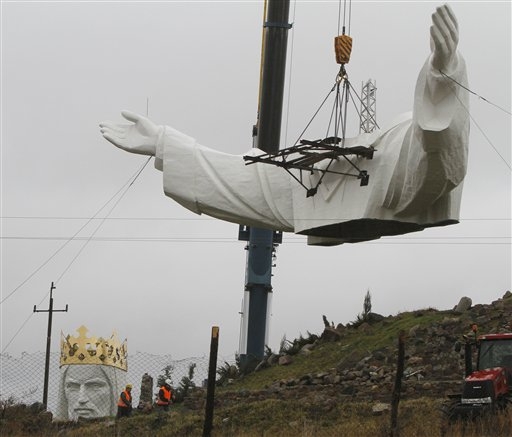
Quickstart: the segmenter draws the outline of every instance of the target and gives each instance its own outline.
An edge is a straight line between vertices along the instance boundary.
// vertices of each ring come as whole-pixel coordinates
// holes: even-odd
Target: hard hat
[[[126,389],[132,389],[132,384],[127,384],[126,387]]]
[[[172,382],[170,379],[166,379],[165,381],[165,385],[166,384],[170,386]]]

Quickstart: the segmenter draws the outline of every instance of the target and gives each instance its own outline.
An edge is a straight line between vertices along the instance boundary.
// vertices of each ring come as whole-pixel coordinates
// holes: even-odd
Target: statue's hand
[[[156,144],[161,127],[155,124],[147,118],[137,114],[127,111],[121,111],[123,117],[133,123],[127,124],[109,122],[104,122],[100,123],[100,130],[104,138],[116,146],[122,149],[132,153],[147,155],[155,155],[156,151]]]
[[[445,71],[449,71],[455,55],[459,38],[458,25],[456,18],[451,8],[446,4],[435,9],[437,10],[432,16],[432,25],[430,29],[432,57],[432,65],[434,69]]]

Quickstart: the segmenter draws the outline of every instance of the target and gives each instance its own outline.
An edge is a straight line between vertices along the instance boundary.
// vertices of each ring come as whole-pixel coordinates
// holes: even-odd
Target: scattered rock
[[[423,362],[423,358],[420,356],[413,356],[408,359],[408,364],[413,366],[415,365],[422,364]]]
[[[321,336],[321,339],[327,341],[339,341],[341,338],[341,333],[334,328],[332,327],[325,327],[323,332]]]
[[[372,413],[374,416],[378,416],[381,415],[386,412],[390,411],[391,407],[390,404],[379,402],[378,402],[372,406]]]
[[[385,319],[386,318],[382,315],[377,313],[375,313],[372,312],[367,315],[366,320],[369,324],[377,323]]]
[[[279,355],[275,354],[271,354],[267,360],[267,361],[270,366],[272,366],[278,363],[279,359]]]
[[[146,411],[149,404],[149,409],[150,411],[152,406],[153,400],[153,378],[146,372],[141,379],[141,383],[139,403],[137,407],[140,410]]]
[[[278,363],[280,366],[289,365],[293,362],[293,360],[291,356],[287,355],[282,355],[284,356],[279,357]]]
[[[270,367],[270,366],[267,360],[263,360],[255,367],[254,371],[256,372],[268,367]]]
[[[462,313],[470,309],[472,305],[472,301],[471,298],[465,296],[463,297],[462,297],[457,305],[454,309],[454,311],[458,313]]]
[[[416,337],[417,332],[420,328],[420,325],[416,325],[409,329],[409,334],[408,334],[410,338],[412,338]]]
[[[314,344],[306,344],[301,348],[300,353],[307,355],[311,353],[312,349],[314,348]]]
[[[29,408],[31,412],[31,413],[35,414],[46,411],[46,409],[43,403],[39,402],[35,402],[30,405]]]
[[[365,322],[364,322],[358,327],[358,331],[365,333],[369,333],[371,331],[371,327],[369,323]]]

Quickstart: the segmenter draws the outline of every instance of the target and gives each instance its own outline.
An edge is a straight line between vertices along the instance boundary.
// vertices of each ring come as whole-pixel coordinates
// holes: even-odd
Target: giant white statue
[[[124,110],[121,115],[131,123],[125,124],[104,122],[99,125],[104,138],[120,148],[132,153],[155,156],[155,167],[163,172],[163,185],[165,194],[193,212],[240,224],[308,235],[308,244],[331,245],[375,239],[387,235],[397,235],[432,227],[458,223],[463,178],[466,172],[469,129],[468,93],[455,82],[467,86],[465,62],[457,49],[459,35],[456,17],[448,5],[442,5],[433,14],[430,32],[431,52],[417,78],[413,111],[398,117],[392,123],[377,131],[345,140],[345,146],[366,146],[375,149],[375,157],[364,164],[371,176],[368,186],[361,187],[357,179],[333,173],[326,174],[315,196],[307,197],[302,187],[285,171],[277,166],[261,163],[246,165],[242,155],[230,155],[199,145],[194,138],[167,126],[158,126],[145,117]],[[343,160],[337,160],[330,167],[340,173],[346,172],[350,164]],[[313,186],[321,174],[313,171],[309,176]],[[262,154],[261,150],[253,149],[245,155]]]
[[[87,336],[87,329],[84,325],[77,329],[78,336],[66,335],[61,335],[60,378],[58,402],[54,417],[55,420],[73,420],[115,416],[117,411],[117,401],[126,384],[127,362],[127,348],[126,341],[120,342],[115,333],[108,339]]]

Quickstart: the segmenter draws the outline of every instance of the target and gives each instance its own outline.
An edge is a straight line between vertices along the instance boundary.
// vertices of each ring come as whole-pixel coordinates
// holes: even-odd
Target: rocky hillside
[[[322,403],[327,410],[330,404],[342,399],[385,401],[390,399],[396,372],[398,333],[404,331],[406,335],[406,353],[404,379],[402,387],[403,398],[432,397],[441,398],[450,393],[459,392],[464,372],[464,335],[475,335],[471,328],[475,323],[478,328],[478,334],[504,332],[510,332],[512,320],[512,293],[508,290],[501,298],[489,304],[472,305],[471,299],[464,297],[453,309],[441,311],[431,308],[385,317],[371,313],[367,318],[348,325],[326,326],[321,336],[312,335],[290,342],[287,348],[279,354],[269,354],[253,374],[238,377],[234,368],[224,369],[225,385],[217,393],[218,403],[228,406],[242,401],[254,401],[271,398],[290,399],[307,402],[312,399]],[[202,408],[203,392],[199,390],[185,403],[191,408]]]

